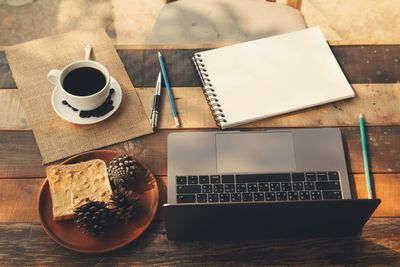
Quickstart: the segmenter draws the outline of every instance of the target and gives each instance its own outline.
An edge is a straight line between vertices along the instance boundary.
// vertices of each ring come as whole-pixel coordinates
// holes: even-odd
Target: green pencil
[[[368,194],[368,198],[371,199],[373,198],[371,182],[371,178],[369,168],[368,154],[367,141],[365,127],[365,122],[363,114],[360,113],[359,117],[359,121],[361,138],[363,157],[365,174],[367,189]]]

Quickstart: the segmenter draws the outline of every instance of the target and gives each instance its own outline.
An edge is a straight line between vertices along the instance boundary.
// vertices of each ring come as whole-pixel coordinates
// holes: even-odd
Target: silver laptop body
[[[177,202],[177,177],[186,176],[234,175],[236,177],[240,175],[294,173],[306,173],[337,172],[339,177],[341,195],[341,199],[351,199],[351,195],[348,175],[340,130],[336,128],[311,128],[309,129],[288,129],[261,131],[216,131],[171,133],[168,137],[168,204],[182,204]],[[213,203],[198,203],[199,205]],[[217,204],[230,204],[230,202],[226,203]]]

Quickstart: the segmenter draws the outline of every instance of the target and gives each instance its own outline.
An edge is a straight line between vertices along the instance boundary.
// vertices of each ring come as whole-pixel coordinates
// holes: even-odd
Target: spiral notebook
[[[193,54],[193,60],[203,84],[204,92],[218,126],[223,129],[282,114],[318,105],[353,97],[354,93],[321,32],[318,26],[307,29],[206,51]]]

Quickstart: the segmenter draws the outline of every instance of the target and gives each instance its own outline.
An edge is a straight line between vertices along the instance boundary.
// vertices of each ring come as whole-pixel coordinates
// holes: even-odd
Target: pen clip
[[[161,70],[158,74],[156,85],[156,91],[160,89],[161,89],[162,82],[161,75],[162,75],[161,72]]]

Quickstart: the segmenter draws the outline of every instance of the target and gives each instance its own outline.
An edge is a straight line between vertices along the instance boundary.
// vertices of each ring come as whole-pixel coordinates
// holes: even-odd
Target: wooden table
[[[357,94],[354,99],[339,102],[252,123],[241,127],[246,130],[263,129],[274,127],[339,127],[343,135],[354,197],[366,198],[358,120],[358,113],[364,112],[367,122],[372,172],[377,196],[382,199],[382,203],[359,237],[252,241],[180,242],[167,241],[166,237],[162,211],[159,212],[154,222],[143,236],[126,248],[106,255],[83,255],[66,250],[49,239],[39,224],[36,203],[39,188],[44,179],[44,167],[33,135],[26,120],[4,53],[0,53],[0,97],[0,265],[60,265],[99,266],[116,264],[139,265],[177,265],[204,264],[208,265],[321,264],[379,264],[400,265],[400,62],[400,44],[355,44],[331,43],[332,50]],[[117,46],[118,51],[149,114],[158,66],[156,55],[158,49],[163,50],[174,91],[178,111],[183,124],[183,131],[190,129],[216,129],[189,58],[193,52],[216,46],[191,47]],[[155,134],[111,146],[110,149],[133,154],[147,164],[157,176],[160,193],[161,204],[166,202],[167,167],[166,158],[166,139],[169,132],[176,131],[165,96],[162,101],[160,128]]]

